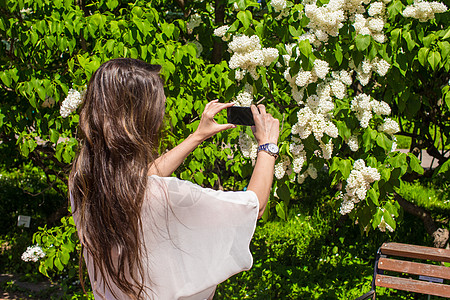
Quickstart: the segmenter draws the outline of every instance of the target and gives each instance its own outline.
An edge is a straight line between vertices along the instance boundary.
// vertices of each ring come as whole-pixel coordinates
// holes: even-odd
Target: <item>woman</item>
[[[212,101],[206,105],[197,130],[176,147],[159,157],[156,151],[159,144],[159,132],[165,109],[165,99],[162,80],[159,75],[160,66],[150,65],[138,60],[121,58],[107,61],[94,73],[89,83],[80,114],[79,128],[82,136],[81,150],[74,163],[69,182],[69,188],[74,217],[94,294],[97,299],[212,299],[216,285],[234,274],[250,268],[252,263],[249,245],[257,220],[263,213],[269,197],[276,154],[264,149],[258,153],[256,164],[247,191],[233,192],[213,191],[170,176],[190,153],[205,140],[217,133],[235,127],[231,124],[217,124],[213,117],[220,111],[232,105]],[[266,112],[262,104],[257,107],[251,106],[255,122],[254,135],[260,145],[277,143],[279,132],[279,122]]]

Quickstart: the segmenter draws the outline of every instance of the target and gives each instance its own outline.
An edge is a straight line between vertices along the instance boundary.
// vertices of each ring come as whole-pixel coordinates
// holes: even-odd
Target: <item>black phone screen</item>
[[[245,107],[233,106],[228,108],[227,109],[227,117],[228,123],[238,125],[252,126],[255,125],[253,118],[253,115],[250,107]]]

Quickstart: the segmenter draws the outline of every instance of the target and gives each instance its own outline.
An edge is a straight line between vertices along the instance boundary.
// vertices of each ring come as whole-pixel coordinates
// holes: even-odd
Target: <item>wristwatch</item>
[[[279,149],[277,145],[273,143],[267,143],[259,146],[257,150],[258,152],[260,151],[264,151],[273,156],[276,158],[279,156]]]

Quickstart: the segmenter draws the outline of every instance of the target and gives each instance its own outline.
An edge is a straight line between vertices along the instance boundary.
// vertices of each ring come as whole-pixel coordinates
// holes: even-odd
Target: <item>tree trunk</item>
[[[223,0],[215,0],[215,24],[218,25],[223,25],[225,16],[225,4]],[[211,60],[213,64],[217,64],[221,62],[222,58],[223,46],[223,42],[220,40],[215,40],[214,43],[213,47]]]
[[[449,230],[443,228],[439,228],[428,211],[406,200],[398,194],[395,194],[395,199],[405,211],[420,218],[423,222],[426,230],[428,234],[432,236],[434,240],[434,247],[441,248],[445,248],[449,240]]]

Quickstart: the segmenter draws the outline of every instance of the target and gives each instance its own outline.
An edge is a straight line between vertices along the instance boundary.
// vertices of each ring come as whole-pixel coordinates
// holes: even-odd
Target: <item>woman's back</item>
[[[145,292],[149,294],[144,298],[157,299],[207,299],[214,294],[216,285],[237,273],[250,268],[252,264],[252,257],[248,247],[254,231],[258,212],[258,200],[254,192],[225,192],[202,188],[189,182],[170,177],[150,176],[142,209],[143,231],[143,264],[146,271],[143,282],[146,287]],[[94,268],[89,253],[84,253],[96,299],[123,299],[127,298],[118,288],[114,288],[115,297],[107,290],[103,291],[104,287],[100,278],[94,280]]]

